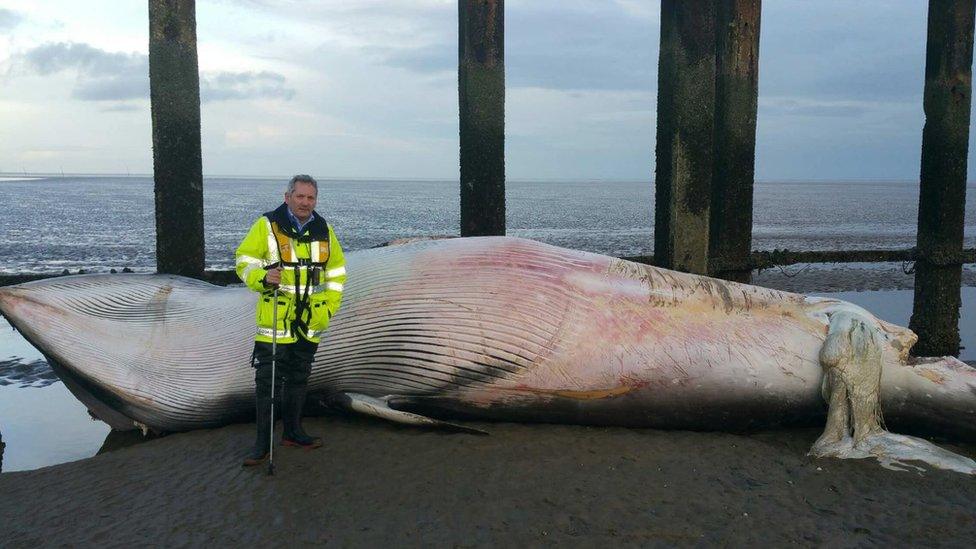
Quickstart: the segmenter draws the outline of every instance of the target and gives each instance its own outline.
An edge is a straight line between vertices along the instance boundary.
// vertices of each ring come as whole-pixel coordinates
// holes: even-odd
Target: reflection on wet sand
[[[0,360],[0,386],[12,386],[18,388],[43,388],[60,381],[58,377],[45,359],[31,359],[19,357],[11,357]],[[145,436],[139,430],[125,431],[110,430],[95,455],[97,455],[132,446],[157,437]],[[0,471],[2,471],[2,458],[5,444],[0,433]]]
[[[136,445],[156,438],[161,438],[158,436],[144,436],[141,431],[137,430],[124,431],[110,430],[104,440],[96,455],[100,455]]]
[[[5,359],[0,359],[0,386],[13,385],[23,388],[27,387],[36,388],[46,387],[60,380],[45,359],[41,358],[30,359],[19,357],[10,357]]]

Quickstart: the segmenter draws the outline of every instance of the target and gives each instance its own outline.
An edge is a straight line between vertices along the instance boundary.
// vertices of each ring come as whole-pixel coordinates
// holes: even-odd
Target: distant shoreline
[[[0,181],[18,181],[42,179],[79,178],[104,178],[108,179],[129,178],[153,178],[153,173],[82,173],[42,172],[0,172]],[[764,178],[755,180],[756,185],[781,184],[905,184],[918,185],[918,179],[865,178],[809,179],[783,178]],[[458,183],[458,177],[440,178],[378,176],[374,177],[358,176],[315,176],[319,181],[340,182],[391,182]],[[611,178],[605,179],[588,177],[572,178],[506,178],[508,183],[654,183],[653,175],[646,178]],[[223,174],[203,174],[203,180],[222,179],[265,181],[288,180],[292,175],[245,175]],[[976,186],[976,181],[967,181],[967,186]]]

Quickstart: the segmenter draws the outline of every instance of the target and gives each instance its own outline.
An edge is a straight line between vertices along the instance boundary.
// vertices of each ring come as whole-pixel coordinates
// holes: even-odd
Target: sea
[[[151,176],[65,176],[37,177],[0,174],[0,274],[28,273],[99,272],[127,268],[137,272],[155,271],[154,192]],[[915,244],[919,184],[908,181],[760,181],[755,186],[753,249],[834,250],[911,248]],[[6,445],[0,464],[3,473],[32,469],[85,458],[129,442],[89,416],[87,411],[47,369],[41,354],[0,318],[0,436]],[[617,256],[653,254],[653,184],[649,181],[508,181],[507,186],[507,233],[566,247]],[[329,220],[346,250],[365,249],[404,237],[458,235],[459,189],[457,181],[322,179],[317,210]],[[208,177],[203,183],[207,269],[232,269],[234,249],[257,216],[281,203],[287,178]],[[899,325],[907,325],[911,310],[912,290],[820,294],[852,301]],[[964,360],[976,360],[976,287],[963,288],[962,330]],[[976,247],[976,183],[967,187],[965,247]]]
[[[66,176],[20,179],[9,175],[0,179],[0,273],[37,273],[85,270],[92,272],[129,268],[140,273],[155,270],[154,191],[152,177]],[[878,181],[768,181],[755,184],[753,249],[827,250],[911,248],[915,243],[919,189],[916,182]],[[653,254],[654,185],[649,181],[509,181],[506,186],[507,234],[619,257]],[[345,250],[366,249],[398,238],[459,234],[459,184],[455,181],[379,180],[321,180],[317,209],[333,226]],[[281,203],[287,178],[212,178],[204,180],[204,214],[207,269],[232,269],[234,249],[256,217]],[[972,182],[967,189],[965,247],[976,247],[976,188]]]

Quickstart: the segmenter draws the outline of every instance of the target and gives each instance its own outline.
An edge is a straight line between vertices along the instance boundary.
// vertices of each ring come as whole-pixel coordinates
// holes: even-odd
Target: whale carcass
[[[976,441],[976,370],[950,357],[912,360],[907,353],[917,338],[910,330],[881,321],[856,305],[676,272],[518,238],[488,237],[423,241],[348,253],[348,280],[343,303],[319,349],[310,378],[310,391],[323,401],[407,423],[441,423],[449,417],[718,430],[736,430],[826,419],[827,427],[812,453],[842,457],[874,456],[889,462],[914,458],[967,473],[976,470],[976,463],[923,441],[886,432],[885,424]],[[253,343],[255,294],[244,287],[224,287],[168,275],[108,274],[53,278],[0,289],[0,310],[50,361],[63,381],[99,417],[117,429],[176,431],[215,426],[246,419],[253,414],[253,371],[249,366]]]

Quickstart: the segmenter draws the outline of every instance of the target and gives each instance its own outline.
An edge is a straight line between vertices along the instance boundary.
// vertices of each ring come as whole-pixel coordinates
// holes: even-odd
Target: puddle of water
[[[3,453],[2,471],[6,472],[32,469],[76,460],[92,456],[98,451],[110,430],[107,425],[90,417],[85,406],[73,397],[61,381],[41,387],[37,385],[23,387],[16,383],[0,386],[0,433],[6,446]],[[0,317],[0,357],[23,364],[43,360],[43,356]]]
[[[822,293],[809,294],[827,297],[831,297],[851,302],[864,308],[869,311],[877,317],[900,326],[908,326],[912,311],[914,295],[914,290],[893,290],[885,291]],[[976,287],[964,287],[961,291],[962,303],[959,328],[962,348],[959,358],[964,361],[976,361]]]
[[[34,469],[94,456],[111,430],[106,424],[90,418],[85,407],[71,395],[63,383],[59,382],[42,388],[19,388],[15,386],[0,387],[0,430],[6,445],[3,457],[2,472]]]
[[[110,429],[105,423],[91,419],[85,407],[71,395],[62,382],[58,381],[45,387],[32,386],[22,387],[17,383],[0,386],[0,433],[6,446],[2,460],[2,470],[6,472],[32,469],[94,456],[103,448],[108,449],[132,444],[140,438],[137,433],[115,433],[109,438]],[[847,300],[863,307],[884,319],[906,327],[911,314],[913,295],[912,290],[889,291],[826,293],[814,294]],[[0,360],[14,360],[22,365],[44,358],[0,317]],[[960,332],[965,348],[960,356],[964,360],[976,360],[976,288],[963,288],[963,307],[961,313]]]

